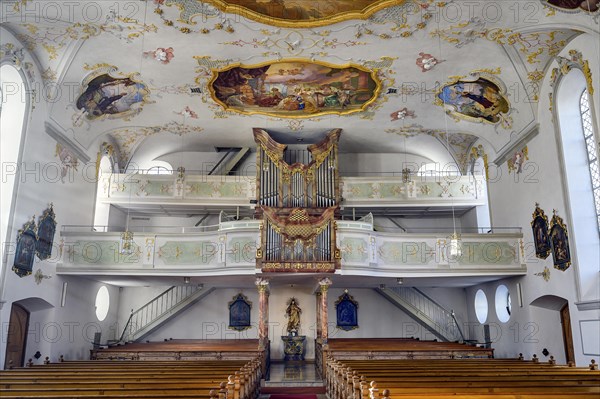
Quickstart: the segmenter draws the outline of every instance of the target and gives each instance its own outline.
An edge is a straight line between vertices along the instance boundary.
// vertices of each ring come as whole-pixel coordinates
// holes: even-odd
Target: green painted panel
[[[245,188],[247,186],[241,182],[194,182],[187,184],[186,190],[186,197],[192,198],[194,197],[241,198],[246,198]]]
[[[379,257],[383,260],[385,264],[396,265],[410,264],[411,265],[426,265],[430,263],[432,259],[435,259],[435,249],[431,247],[425,242],[392,242],[386,241],[378,249]]]
[[[160,197],[173,197],[173,182],[163,181],[147,181],[147,183],[141,187],[145,193],[149,196],[155,197],[159,196]]]
[[[381,183],[379,191],[380,191],[380,197],[384,199],[389,198],[405,198],[407,194],[406,184],[390,183]]]
[[[518,263],[518,255],[515,247],[508,242],[462,242],[462,255],[458,260],[459,264],[466,265],[509,265]]]
[[[216,261],[219,249],[218,244],[212,241],[169,241],[159,248],[157,255],[166,265],[206,265]]]
[[[344,197],[357,199],[364,198],[374,198],[374,192],[373,187],[371,183],[359,183],[357,184],[348,184],[345,188],[344,193]]]
[[[228,242],[226,254],[226,262],[228,265],[242,263],[246,264],[249,263],[255,263],[256,259],[256,251],[257,247],[256,242],[256,237],[237,237]]]
[[[128,264],[141,265],[141,254],[139,246],[134,244],[134,253],[130,255],[123,255],[119,253],[119,241],[88,241],[78,240],[71,246],[66,244],[66,251],[70,263],[84,265],[111,265],[120,264],[124,265]]]
[[[368,242],[364,239],[358,238],[344,237],[340,242],[340,248],[342,255],[342,260],[345,262],[359,262],[363,263],[367,261],[368,257]]]

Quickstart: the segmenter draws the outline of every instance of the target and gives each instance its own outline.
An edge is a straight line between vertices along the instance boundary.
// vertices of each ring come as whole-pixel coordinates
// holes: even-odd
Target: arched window
[[[579,101],[581,116],[582,127],[587,153],[589,170],[591,175],[592,189],[594,200],[599,233],[600,233],[600,174],[597,155],[598,151],[594,137],[591,111],[590,106],[589,94],[587,88],[582,93]]]
[[[590,221],[598,220],[598,181],[597,150],[594,142],[596,135],[595,129],[593,97],[588,96],[588,82],[582,69],[572,62],[572,68],[565,74],[558,72],[559,83],[554,89],[556,102],[554,110],[557,123],[557,142],[561,159],[565,198],[567,202],[567,208],[563,211],[570,220],[567,224],[572,259],[578,275],[577,281],[579,300],[583,302],[597,299],[597,289],[600,279],[598,272],[598,260],[600,256],[600,237],[598,224]]]
[[[0,246],[2,253],[0,266],[6,262],[5,255],[6,243],[11,238],[7,236],[11,223],[10,219],[14,206],[15,189],[18,182],[19,164],[26,112],[28,108],[29,97],[26,89],[25,82],[19,70],[12,65],[6,64],[0,67],[0,94],[1,98],[0,107],[0,158],[2,162],[2,177],[0,195]]]

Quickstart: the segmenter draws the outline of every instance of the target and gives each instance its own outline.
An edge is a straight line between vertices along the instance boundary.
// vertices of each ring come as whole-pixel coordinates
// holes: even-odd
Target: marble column
[[[322,305],[321,294],[320,289],[316,294],[316,337],[318,341],[320,341],[322,333],[321,334],[322,329],[321,322],[321,309]]]
[[[328,318],[327,299],[327,295],[328,289],[332,282],[329,278],[324,278],[319,281],[321,297],[321,310],[320,314],[321,334],[321,339],[324,346],[327,345],[328,333]]]
[[[259,345],[259,349],[264,349],[268,347],[269,336],[268,335],[268,309],[269,287],[269,281],[265,279],[261,278],[257,278],[255,283],[257,287],[259,294],[259,325],[258,329]]]

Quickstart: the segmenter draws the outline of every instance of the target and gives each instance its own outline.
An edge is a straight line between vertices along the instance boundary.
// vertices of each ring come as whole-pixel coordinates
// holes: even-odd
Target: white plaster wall
[[[378,176],[394,174],[401,177],[402,169],[407,168],[416,171],[423,165],[434,161],[421,156],[411,154],[391,153],[339,153],[339,162],[340,174],[343,176]]]
[[[244,289],[228,288],[226,289],[217,289],[189,308],[177,315],[167,323],[144,339],[151,341],[161,341],[165,339],[258,339],[258,292],[254,289]],[[157,295],[170,287],[126,287],[121,290],[121,305],[119,311],[119,324],[124,326],[132,308],[136,310]],[[235,331],[228,328],[229,319],[228,304],[240,292],[245,295],[252,304],[251,313],[252,328],[241,332]]]
[[[225,339],[258,338],[258,293],[253,289],[240,289],[228,288],[215,290],[202,300],[174,318],[146,338],[151,341],[161,341],[165,339]],[[345,331],[336,328],[335,302],[344,292],[344,288],[330,288],[328,295],[329,329],[330,338],[414,337],[425,340],[434,340],[435,336],[425,329],[394,305],[371,289],[350,288],[349,293],[359,302],[358,329]],[[281,336],[286,334],[287,320],[285,313],[289,300],[294,296],[302,310],[300,334],[306,336],[306,358],[310,360],[314,359],[314,341],[316,337],[316,297],[313,292],[314,287],[284,286],[275,286],[270,289],[269,304],[269,334],[271,342],[271,358],[275,360],[284,358]],[[118,316],[119,326],[124,326],[131,310],[138,308],[169,287],[123,287],[121,291]],[[253,303],[251,314],[252,329],[242,332],[236,332],[228,329],[228,303],[240,291]],[[452,288],[426,288],[424,292],[449,309],[454,309],[460,323],[467,319],[464,290]]]
[[[432,287],[418,287],[422,292],[448,311],[454,311],[456,319],[466,339],[469,339],[468,331],[467,329],[469,321],[469,316],[467,311],[466,290],[462,288]]]
[[[376,337],[387,338],[412,337],[424,340],[431,340],[437,338],[404,312],[372,289],[349,289],[348,293],[359,303],[358,314],[358,320],[359,328],[354,330],[346,331],[336,328],[336,314],[335,303],[344,292],[342,288],[330,288],[328,302],[329,326],[329,338],[372,338]]]
[[[110,337],[110,325],[116,321],[116,311],[110,311],[105,321],[101,323],[96,319],[94,305],[97,289],[101,286],[98,282],[82,278],[70,278],[56,275],[56,265],[60,260],[61,252],[59,248],[61,226],[66,225],[92,225],[96,190],[95,171],[95,154],[91,155],[92,163],[86,165],[80,162],[78,170],[66,176],[64,184],[60,179],[60,160],[55,155],[56,141],[45,133],[44,123],[47,115],[47,103],[39,96],[28,118],[28,126],[22,150],[21,177],[17,190],[13,225],[9,227],[7,239],[12,245],[2,269],[0,281],[0,300],[6,301],[0,312],[1,331],[0,348],[0,367],[4,365],[8,324],[12,302],[32,297],[38,297],[49,303],[54,308],[32,312],[30,320],[30,328],[26,350],[26,360],[38,350],[42,353],[41,363],[46,355],[56,362],[58,355],[63,354],[69,359],[88,359],[94,328],[101,329],[103,340]],[[55,245],[50,259],[41,262],[36,256],[33,273],[40,269],[43,274],[49,277],[36,284],[33,275],[20,278],[12,270],[17,233],[24,223],[35,215],[37,224],[38,218],[52,201],[58,225],[54,240]],[[2,43],[10,42],[20,48],[19,42],[7,31],[1,28],[0,35]],[[64,280],[68,282],[66,306],[60,307],[61,293]],[[35,62],[27,55],[25,61],[34,64],[35,83],[39,89],[41,72],[35,66]],[[109,287],[112,309],[116,309],[118,297],[114,288]],[[81,330],[90,323],[95,324],[85,333]],[[40,96],[45,90],[35,90]],[[67,248],[61,253],[65,255]]]
[[[403,218],[393,218],[396,222],[410,233],[412,232],[417,233],[451,232],[455,224],[458,230],[462,224],[461,218],[457,218],[454,220],[450,217],[413,218],[405,217]],[[385,231],[396,232],[400,234],[404,233],[394,223],[387,218],[378,216],[374,218],[374,226],[380,231]]]
[[[564,272],[553,268],[552,254],[546,260],[536,259],[530,222],[537,201],[551,220],[553,208],[557,210],[567,225],[568,231],[572,234],[572,223],[563,191],[565,181],[559,161],[559,156],[548,96],[551,91],[549,80],[551,69],[557,65],[553,63],[543,82],[539,105],[539,134],[528,143],[529,159],[524,166],[524,171],[521,175],[509,174],[506,163],[494,168],[489,188],[493,225],[498,226],[520,226],[523,230],[528,271],[525,277],[506,280],[513,299],[514,313],[507,324],[499,323],[499,337],[493,344],[498,357],[515,357],[520,351],[529,359],[535,352],[540,358],[542,348],[547,348],[559,361],[564,363],[565,358],[558,312],[537,308],[530,308],[529,304],[538,297],[545,295],[555,295],[569,301],[577,365],[587,365],[592,358],[583,354],[579,320],[600,320],[600,310],[580,312],[574,304],[581,299],[577,282],[579,269],[583,265],[597,271],[588,275],[583,283],[586,287],[587,299],[600,299],[600,259],[596,256],[574,261],[572,266]],[[597,36],[586,35],[579,37],[567,46],[560,55],[569,58],[568,51],[575,48],[583,53],[583,58],[589,60],[591,72],[600,68]],[[501,281],[474,287],[467,291],[470,323],[478,324],[473,311],[473,298],[477,289],[482,288],[486,293],[490,302],[489,323],[498,323],[493,306],[495,288]],[[522,284],[524,308],[516,309],[516,281]],[[545,266],[550,270],[550,281],[546,282],[537,273],[541,273]],[[595,114],[599,115],[598,89],[594,96]],[[476,326],[481,340],[483,336],[483,329]],[[577,250],[571,240],[571,252],[576,254]],[[598,76],[593,72],[596,90]],[[595,335],[600,340],[599,332]]]

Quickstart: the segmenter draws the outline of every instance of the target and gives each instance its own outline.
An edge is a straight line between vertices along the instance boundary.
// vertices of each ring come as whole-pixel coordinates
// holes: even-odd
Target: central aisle
[[[272,362],[270,368],[270,381],[265,381],[261,389],[261,399],[319,399],[324,397],[325,391],[324,383],[317,373],[314,363],[309,363],[301,361],[295,361],[293,362]]]

